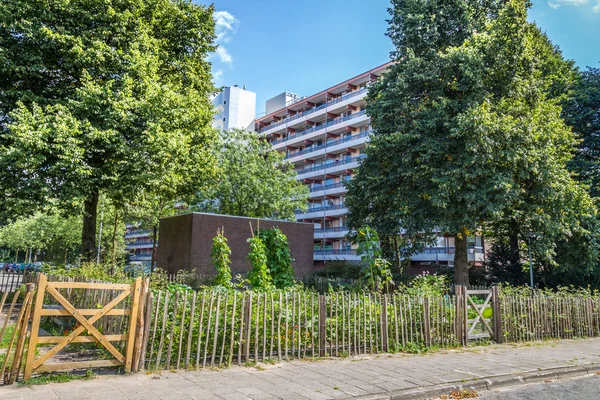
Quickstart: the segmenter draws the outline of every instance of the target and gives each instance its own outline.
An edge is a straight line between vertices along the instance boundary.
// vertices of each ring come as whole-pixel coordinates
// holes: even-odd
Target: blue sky
[[[219,49],[211,58],[216,83],[220,86],[243,85],[257,93],[257,113],[264,112],[264,104],[267,99],[286,90],[302,95],[310,95],[314,93],[388,61],[392,48],[390,40],[385,36],[388,0],[215,0]],[[546,31],[551,40],[561,48],[565,57],[575,60],[578,66],[600,66],[600,0],[534,0],[529,18]]]

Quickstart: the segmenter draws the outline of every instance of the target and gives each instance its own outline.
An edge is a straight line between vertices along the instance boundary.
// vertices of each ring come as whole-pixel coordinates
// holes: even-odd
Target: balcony
[[[357,135],[345,137],[340,139],[332,140],[320,145],[314,146],[309,147],[297,152],[291,153],[285,156],[285,159],[288,159],[302,155],[312,153],[321,150],[325,149],[329,149],[329,151],[334,151],[342,149],[345,149],[345,145],[338,149],[334,148],[336,146],[341,144],[352,145],[357,145],[353,142],[360,141],[364,143],[367,140],[361,141],[361,139],[370,137],[370,131],[366,132],[363,132]]]
[[[125,233],[124,238],[127,239],[141,237],[151,236],[152,234],[152,230],[135,230],[137,231],[132,231]]]
[[[299,179],[304,179],[313,176],[318,176],[320,171],[325,171],[319,175],[323,175],[325,172],[329,173],[333,173],[343,171],[347,169],[353,169],[358,167],[358,162],[367,156],[361,153],[361,155],[336,162],[332,162],[315,166],[316,167],[305,168],[297,172],[298,176],[296,177]]]
[[[335,238],[344,238],[348,233],[350,229],[346,226],[339,227],[319,228],[314,228],[314,239]]]
[[[337,249],[333,250],[329,249],[315,249],[313,256],[314,260],[320,261],[331,260],[341,260],[356,261],[360,261],[360,257],[356,253],[356,249]]]
[[[318,185],[310,188],[309,198],[316,199],[322,198],[326,195],[341,195],[347,192],[347,189],[345,185],[346,180],[341,182],[338,182],[330,184],[324,185]]]
[[[257,131],[260,133],[268,132],[267,131],[285,124],[300,118],[307,116],[325,108],[351,98],[367,93],[367,88],[356,91],[352,92],[332,100],[328,102],[300,113],[293,115],[275,123],[269,125]]]
[[[149,254],[147,255],[143,255],[133,256],[130,258],[130,261],[151,261],[152,256]]]
[[[153,241],[138,241],[136,242],[126,243],[125,246],[128,249],[133,249],[152,248],[153,246]]]
[[[271,142],[271,145],[274,146],[280,143],[293,140],[307,135],[325,128],[346,122],[365,115],[367,111],[363,110],[344,117],[341,117],[328,122],[305,130]]]
[[[428,247],[421,252],[416,254],[411,257],[413,261],[417,261],[436,262],[443,261],[445,262],[454,260],[455,247]],[[471,246],[467,248],[468,262],[484,262],[484,251],[483,247],[477,246]]]
[[[328,216],[335,216],[344,215],[348,212],[345,204],[333,204],[335,205],[316,207],[310,208],[304,212],[297,210],[296,213],[296,217],[298,220],[303,219],[315,219],[322,218]]]

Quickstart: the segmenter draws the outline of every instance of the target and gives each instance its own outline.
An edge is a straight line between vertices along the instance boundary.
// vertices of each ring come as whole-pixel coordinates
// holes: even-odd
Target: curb
[[[592,374],[598,372],[598,367],[593,365],[588,366],[568,367],[561,367],[515,374],[505,375],[501,375],[474,380],[464,381],[457,381],[444,384],[425,387],[406,389],[391,392],[354,397],[354,399],[361,400],[408,400],[427,399],[437,397],[458,390],[473,390],[477,391],[490,390],[494,390],[499,388],[546,381],[550,380],[572,378]]]

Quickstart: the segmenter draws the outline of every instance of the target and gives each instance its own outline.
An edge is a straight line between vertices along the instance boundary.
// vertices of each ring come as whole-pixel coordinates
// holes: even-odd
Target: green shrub
[[[295,276],[292,264],[293,259],[291,258],[287,236],[277,227],[269,229],[260,229],[259,236],[265,245],[266,249],[267,262],[267,266],[274,285],[277,289],[282,289],[293,286],[295,282]]]
[[[251,263],[252,267],[248,274],[248,280],[249,282],[255,290],[266,290],[272,288],[272,280],[268,270],[267,263],[266,246],[260,237],[256,235],[248,239],[248,242],[250,246],[250,251],[248,257]]]
[[[230,267],[231,261],[229,257],[231,253],[231,251],[227,243],[227,239],[224,235],[224,227],[217,231],[217,235],[213,239],[213,245],[211,253],[211,260],[217,271],[217,276],[214,283],[221,286],[230,287],[232,284],[232,276]]]

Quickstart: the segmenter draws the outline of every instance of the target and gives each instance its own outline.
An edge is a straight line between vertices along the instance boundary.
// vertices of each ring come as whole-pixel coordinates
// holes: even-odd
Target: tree
[[[214,92],[207,55],[215,50],[213,8],[181,0],[121,1],[117,3],[99,0],[74,0],[66,8],[63,1],[7,0],[0,5],[0,183],[4,195],[1,208],[22,214],[53,204],[66,211],[83,206],[82,252],[85,259],[90,259],[94,253],[98,198],[101,192],[114,199],[133,199],[137,193],[152,190],[154,184],[172,172],[173,163],[186,172],[171,178],[184,181],[188,176],[205,176],[204,172],[214,168],[208,146],[214,139],[214,132],[209,127],[212,117],[212,108],[209,97]]]
[[[211,253],[211,260],[217,271],[217,276],[215,280],[215,285],[220,285],[228,287],[231,285],[232,276],[230,266],[231,262],[229,257],[231,253],[231,251],[227,243],[227,239],[224,235],[224,227],[217,231],[217,235],[213,239],[213,245]]]
[[[430,231],[436,228],[456,236],[454,282],[461,284],[468,283],[467,236],[478,232],[487,224],[502,219],[508,212],[526,215],[529,226],[542,225],[550,230],[566,232],[579,215],[593,213],[593,208],[582,187],[574,182],[565,166],[571,155],[576,140],[561,119],[558,99],[549,98],[549,80],[543,78],[543,69],[547,64],[538,60],[536,48],[539,39],[526,21],[527,5],[518,1],[478,3],[457,1],[443,2],[418,0],[408,1],[394,1],[388,33],[397,49],[392,54],[396,62],[382,80],[370,88],[367,111],[376,130],[349,196],[361,191],[363,198],[375,199],[374,204],[392,204],[397,221],[412,230]],[[559,207],[568,207],[567,219],[559,216]],[[370,215],[386,210],[371,209]]]
[[[590,192],[593,197],[600,197],[600,68],[589,68],[581,73],[573,89],[572,95],[565,103],[563,109],[563,115],[566,121],[578,135],[581,140],[578,152],[569,165],[578,175],[581,180],[590,185]]]
[[[198,192],[194,208],[199,211],[260,218],[271,218],[275,216],[281,219],[295,220],[295,209],[307,209],[308,188],[297,180],[293,165],[285,162],[283,153],[272,150],[271,146],[256,133],[241,130],[221,131],[219,144],[215,148],[216,157],[220,170],[213,184],[204,190]]]
[[[293,259],[291,258],[288,240],[286,235],[277,227],[269,229],[260,229],[258,235],[265,245],[267,261],[266,261],[268,270],[275,287],[281,289],[292,286],[295,281],[295,276],[292,264]]]
[[[56,214],[46,214],[36,213],[35,215],[25,218],[20,218],[15,221],[0,228],[0,245],[15,251],[15,260],[21,250],[25,256],[24,261],[28,262],[30,258],[33,262],[42,261],[66,264],[68,260],[74,261],[77,253],[80,249],[80,240],[81,220],[73,216],[66,217]]]

